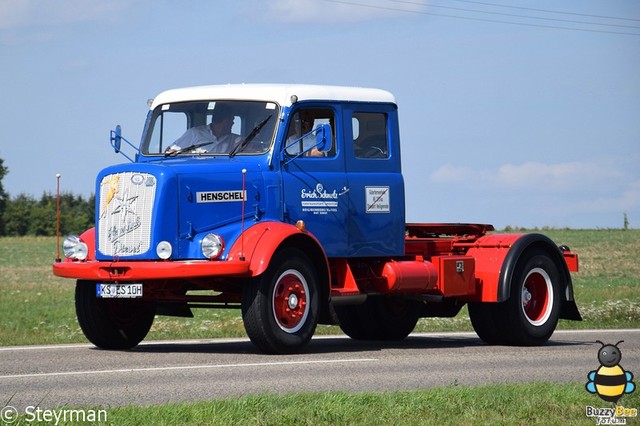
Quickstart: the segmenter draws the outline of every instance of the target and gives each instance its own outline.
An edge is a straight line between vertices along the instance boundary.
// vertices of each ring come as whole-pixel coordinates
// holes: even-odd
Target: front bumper
[[[191,278],[213,276],[250,276],[249,261],[222,261],[192,260],[190,261],[137,261],[133,262],[113,261],[59,262],[53,264],[53,274],[60,277],[88,280],[123,281],[141,281],[146,280],[169,279]]]

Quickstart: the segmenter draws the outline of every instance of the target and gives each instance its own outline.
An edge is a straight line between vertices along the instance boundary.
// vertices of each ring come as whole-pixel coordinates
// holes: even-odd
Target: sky
[[[636,0],[412,0],[188,0],[0,0],[0,157],[9,171],[2,183],[9,196],[55,193],[57,172],[61,174],[61,190],[88,197],[94,190],[95,175],[104,167],[128,161],[111,151],[108,132],[120,123],[126,138],[138,144],[148,107],[146,101],[166,89],[207,84],[246,83],[302,83],[376,87],[392,92],[398,102],[408,222],[492,223],[497,227],[622,228],[625,215],[631,228],[640,228],[640,3]]]

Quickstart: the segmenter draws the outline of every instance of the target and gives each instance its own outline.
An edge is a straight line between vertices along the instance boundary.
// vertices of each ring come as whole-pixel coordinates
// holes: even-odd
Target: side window
[[[286,145],[286,154],[290,156],[294,156],[303,152],[305,157],[334,157],[336,152],[334,144],[330,149],[322,152],[314,147],[316,143],[316,129],[323,124],[329,124],[332,130],[334,143],[335,145],[335,120],[333,111],[329,109],[301,109],[294,113],[291,118],[287,132]]]
[[[373,113],[355,112],[352,118],[353,138],[354,150],[356,158],[389,158],[389,145],[387,133],[387,115],[382,113]]]
[[[147,153],[162,153],[175,140],[183,134],[188,125],[187,115],[183,112],[178,112],[164,111],[155,121],[151,139],[147,149]]]

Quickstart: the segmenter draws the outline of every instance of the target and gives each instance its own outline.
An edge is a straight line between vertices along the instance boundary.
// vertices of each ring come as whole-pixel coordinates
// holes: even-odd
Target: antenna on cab
[[[241,211],[241,251],[239,259],[241,261],[245,261],[244,248],[244,226],[245,216],[246,192],[246,174],[247,170],[243,168],[242,171],[242,201],[241,206],[242,204]]]
[[[60,182],[61,174],[57,172],[56,177],[56,205],[57,203],[56,212],[57,217],[56,222],[56,257],[55,262],[61,262],[60,249],[60,233],[61,211],[61,205],[60,186]]]

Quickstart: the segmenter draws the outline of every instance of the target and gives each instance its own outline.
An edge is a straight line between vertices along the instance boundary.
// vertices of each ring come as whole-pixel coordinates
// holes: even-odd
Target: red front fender
[[[89,255],[85,262],[65,261],[54,263],[53,271],[56,276],[81,279],[131,280],[212,276],[258,276],[266,270],[275,252],[282,246],[296,247],[308,255],[315,265],[323,280],[328,282],[328,261],[317,239],[309,233],[298,230],[295,226],[277,222],[264,222],[255,225],[246,230],[231,248],[227,259],[223,261],[167,261],[95,262],[95,229],[91,229],[82,234],[81,238],[88,245]]]
[[[312,260],[324,266],[324,270],[328,271],[328,261],[318,240],[310,233],[301,231],[292,225],[278,222],[261,222],[247,229],[236,241],[230,250],[228,260],[249,260],[249,268],[251,276],[258,276],[266,270],[272,257],[279,247],[289,244],[303,250],[312,257]]]

